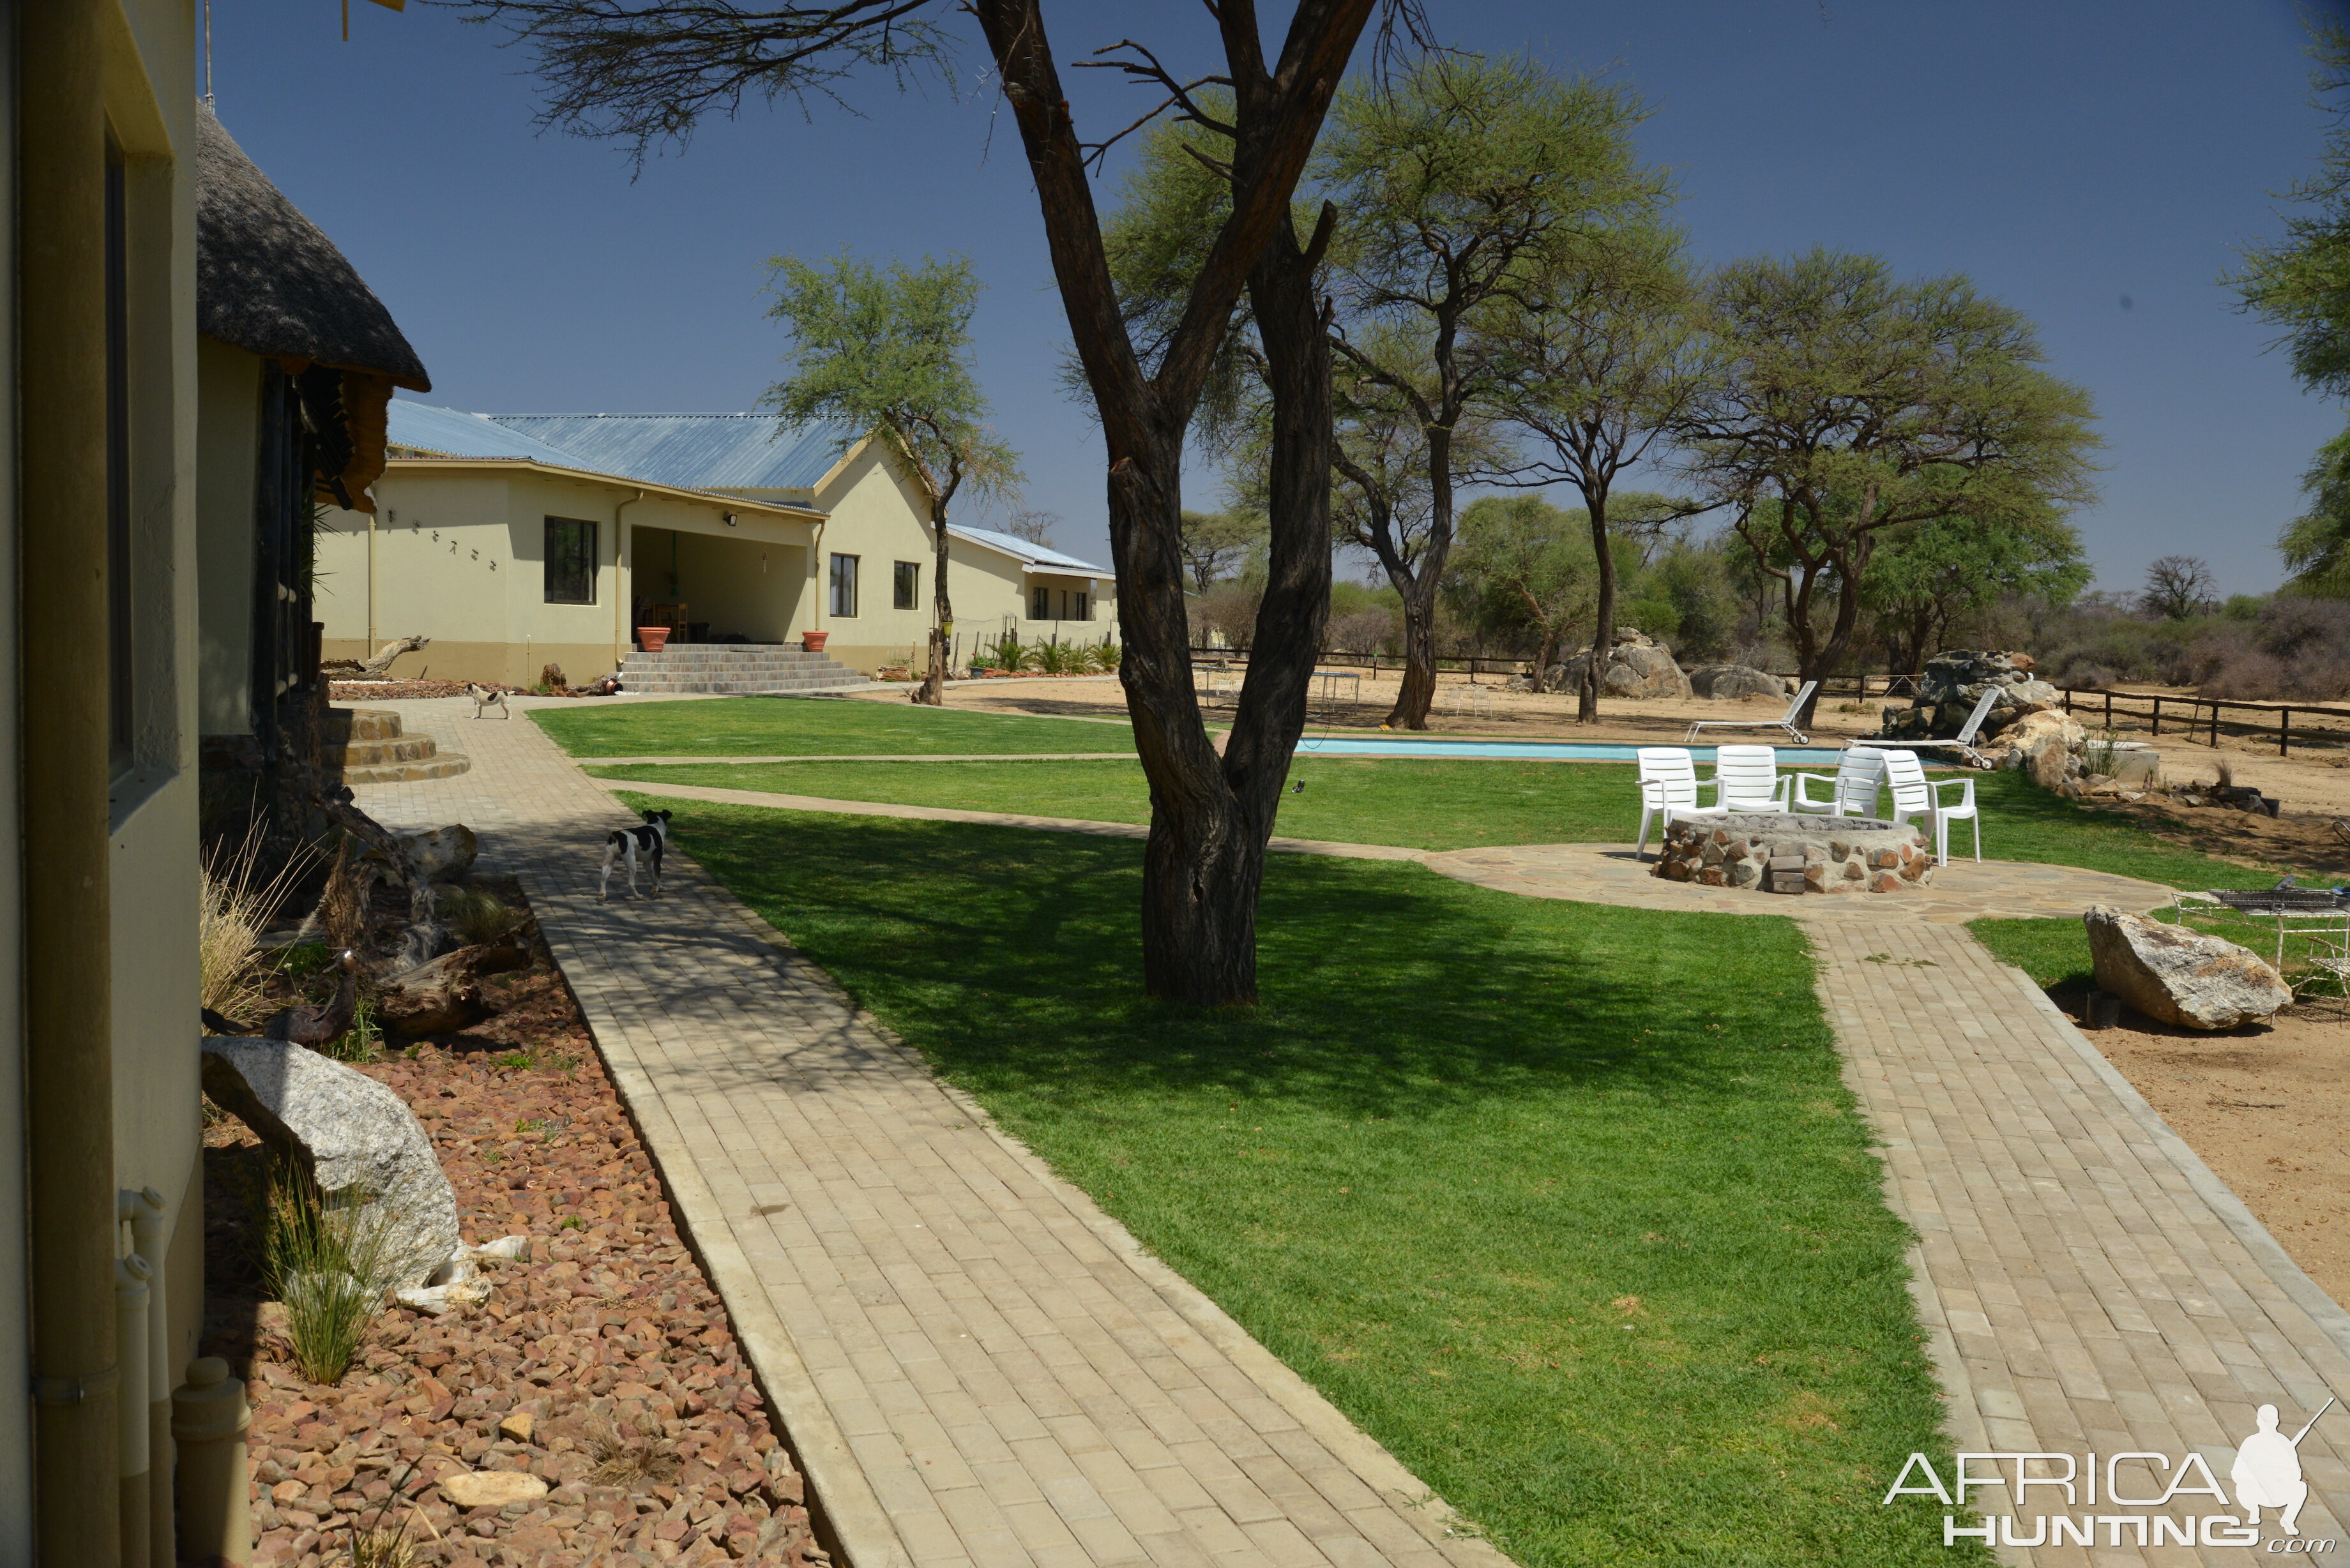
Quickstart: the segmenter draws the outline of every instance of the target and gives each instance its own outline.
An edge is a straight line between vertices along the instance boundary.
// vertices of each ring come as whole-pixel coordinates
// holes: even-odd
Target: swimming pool
[[[1494,758],[1560,761],[1633,761],[1639,747],[1633,743],[1554,742],[1457,741],[1387,735],[1315,735],[1303,738],[1296,748],[1299,754],[1472,759]],[[1777,761],[1784,763],[1835,766],[1842,753],[1831,748],[1779,746]],[[1697,761],[1712,762],[1716,749],[1711,746],[1688,747]]]

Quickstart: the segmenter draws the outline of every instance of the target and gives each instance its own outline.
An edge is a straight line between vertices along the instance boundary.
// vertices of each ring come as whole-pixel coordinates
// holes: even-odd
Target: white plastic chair
[[[1781,775],[1777,770],[1774,748],[1765,745],[1725,745],[1717,748],[1714,783],[1719,784],[1718,808],[1725,812],[1788,812],[1792,779]]]
[[[1783,732],[1798,745],[1808,744],[1808,737],[1795,726],[1794,721],[1819,685],[1817,680],[1804,683],[1792,700],[1785,712],[1775,720],[1733,721],[1707,721],[1692,722],[1685,733],[1684,742],[1695,742],[1705,730],[1724,728],[1751,730],[1775,729]]]
[[[1934,839],[1937,863],[1947,863],[1948,831],[1950,821],[1971,819],[1974,825],[1974,859],[1981,861],[1981,830],[1972,777],[1929,781],[1914,751],[1888,750],[1882,753],[1887,779],[1894,802],[1890,818],[1898,823],[1914,817],[1923,818]],[[1954,805],[1943,803],[1941,791],[1955,787],[1961,791],[1960,802]]]
[[[1659,833],[1669,826],[1674,817],[1724,814],[1728,808],[1718,802],[1709,806],[1699,803],[1700,782],[1696,777],[1693,755],[1685,748],[1639,748],[1636,753],[1641,801],[1641,816],[1636,858],[1643,856],[1652,823],[1660,818]]]
[[[1837,773],[1833,776],[1796,774],[1790,804],[1795,813],[1864,817],[1873,817],[1884,776],[1884,754],[1881,748],[1852,745],[1840,755]],[[1827,788],[1826,798],[1814,798],[1807,786],[1817,784]]]

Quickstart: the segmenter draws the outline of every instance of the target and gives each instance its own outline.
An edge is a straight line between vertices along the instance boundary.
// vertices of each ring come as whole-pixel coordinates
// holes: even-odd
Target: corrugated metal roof
[[[784,429],[772,415],[752,413],[713,414],[488,414],[487,421],[571,452],[577,465],[688,489],[810,489],[833,467],[842,450],[842,431],[829,428]]]
[[[532,437],[505,428],[480,415],[395,399],[387,410],[387,444],[393,447],[411,448],[451,457],[529,460],[562,468],[580,469],[588,466],[580,457]]]
[[[951,536],[960,536],[971,542],[980,544],[1020,559],[1033,566],[1058,574],[1093,576],[1108,580],[1115,576],[1109,568],[1096,565],[1008,534],[950,524],[948,531]]]

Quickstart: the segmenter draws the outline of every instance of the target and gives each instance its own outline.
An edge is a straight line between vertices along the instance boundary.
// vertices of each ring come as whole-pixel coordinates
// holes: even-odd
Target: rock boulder
[[[1619,628],[1608,661],[1601,675],[1602,691],[1606,695],[1633,699],[1685,699],[1691,694],[1690,681],[1664,645],[1636,630]],[[1572,691],[1581,680],[1592,652],[1588,647],[1551,671],[1554,689]]]
[[[2007,728],[2028,714],[2058,706],[2062,696],[2054,686],[2036,678],[2032,656],[2019,651],[1945,651],[1931,658],[1921,673],[1911,707],[1886,709],[1881,738],[1917,740],[1955,738],[1987,689],[1998,691],[1998,700],[1977,732],[1978,743],[2000,738]]]
[[[328,1208],[359,1207],[361,1227],[381,1235],[380,1284],[387,1290],[424,1283],[460,1252],[461,1240],[453,1190],[416,1117],[395,1093],[370,1078],[306,1047],[265,1039],[213,1037],[202,1041],[202,1083],[206,1096],[241,1119],[265,1143],[307,1168]]]
[[[2266,1019],[2292,1001],[2292,992],[2273,968],[2249,950],[2220,939],[2108,907],[2096,905],[2084,914],[2097,988],[2120,996],[2128,1006],[2159,1022],[2197,1030],[2223,1030]]]
[[[1735,664],[1701,665],[1688,671],[1688,679],[1694,696],[1715,700],[1735,700],[1751,696],[1781,701],[1792,693],[1790,684],[1783,678],[1750,666]]]

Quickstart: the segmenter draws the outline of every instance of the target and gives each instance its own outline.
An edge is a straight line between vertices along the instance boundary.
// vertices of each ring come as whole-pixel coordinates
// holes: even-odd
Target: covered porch
[[[813,526],[744,515],[731,527],[723,523],[712,528],[636,526],[629,530],[626,576],[631,639],[638,627],[660,626],[671,629],[671,644],[796,644],[801,630],[816,628]]]

